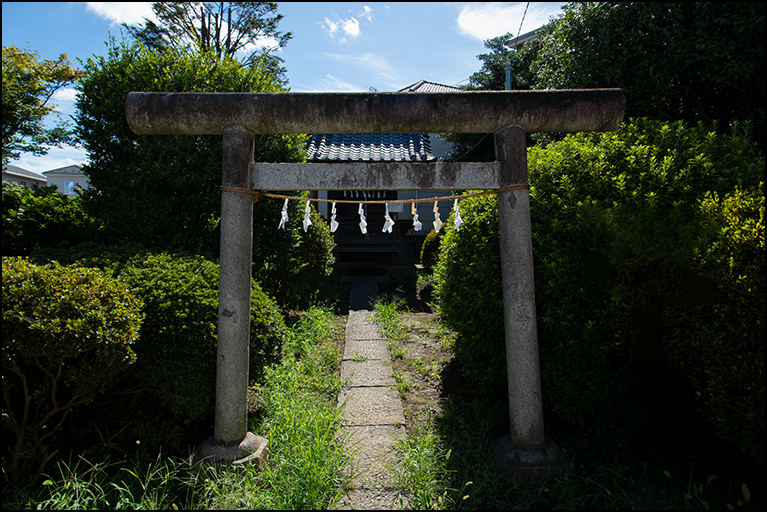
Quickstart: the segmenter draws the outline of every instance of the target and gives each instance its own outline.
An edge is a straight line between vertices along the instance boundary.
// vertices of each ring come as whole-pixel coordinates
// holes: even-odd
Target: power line
[[[521,34],[521,31],[522,27],[530,2],[528,2],[524,11],[522,20],[521,21],[520,26],[518,30],[518,35],[515,41],[515,48],[518,43],[519,38]]]

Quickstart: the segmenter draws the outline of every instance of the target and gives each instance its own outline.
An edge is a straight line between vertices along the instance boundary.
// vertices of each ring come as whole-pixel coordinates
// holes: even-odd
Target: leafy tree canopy
[[[244,54],[240,62],[247,67],[254,65],[261,55],[268,54],[270,68],[284,80],[284,68],[280,67],[282,59],[268,53],[276,48],[285,46],[293,33],[278,31],[277,25],[284,16],[277,13],[277,4],[272,2],[156,2],[151,6],[159,22],[146,19],[143,26],[135,27],[122,24],[134,38],[152,49],[172,48],[195,51],[199,53],[212,52],[220,59],[226,56],[234,59],[237,54]],[[273,43],[266,47],[263,43]]]
[[[49,114],[56,114],[55,106],[50,103],[50,99],[57,90],[75,80],[80,73],[72,68],[66,54],[62,54],[56,61],[42,59],[37,52],[21,50],[12,45],[2,49],[2,160],[5,164],[18,157],[21,153],[30,152],[37,156],[46,155],[49,146],[60,146],[71,141],[71,133],[66,122],[59,122],[54,128],[46,128],[43,121]]]
[[[672,120],[702,121],[708,123],[716,119],[727,122],[737,119],[763,120],[765,87],[764,47],[765,3],[718,2],[654,3],[593,2],[568,4],[562,13],[540,37],[539,50],[530,70],[537,76],[536,88],[575,89],[617,87],[624,89],[627,99],[627,116]]]
[[[206,92],[281,92],[282,88],[260,58],[251,68],[244,68],[227,56],[221,59],[211,52],[196,54],[173,48],[160,51],[150,49],[139,43],[118,45],[112,40],[107,56],[90,58],[85,65],[85,75],[78,85],[80,92],[76,106],[77,134],[88,153],[90,162],[82,168],[92,186],[84,195],[86,209],[103,221],[106,241],[129,241],[153,248],[185,250],[215,257],[218,253],[217,220],[220,214],[221,136],[138,136],[132,132],[125,117],[124,102],[129,91]],[[256,136],[256,160],[261,161],[299,161],[304,158],[302,135],[280,136]]]
[[[80,92],[76,107],[77,134],[88,153],[90,162],[82,168],[92,185],[83,195],[85,209],[105,226],[99,233],[100,242],[109,244],[132,243],[151,249],[193,253],[215,260],[219,256],[222,136],[215,135],[138,136],[132,132],[126,121],[124,106],[129,91],[202,92],[284,92],[282,86],[269,69],[264,55],[247,68],[229,56],[218,57],[214,52],[192,53],[174,48],[153,51],[140,43],[116,45],[112,40],[107,57],[94,57],[85,64],[85,75],[78,85]],[[284,305],[316,290],[317,282],[331,271],[333,241],[328,225],[315,217],[308,231],[301,229],[304,208],[299,201],[290,201],[287,229],[277,230],[281,216],[282,200],[263,198],[253,205],[253,272],[269,293]],[[257,135],[255,139],[255,160],[262,162],[305,162],[305,135]]]
[[[463,88],[470,90],[505,90],[506,68],[508,63],[510,68],[512,80],[511,89],[516,90],[526,90],[534,88],[536,77],[530,70],[531,63],[537,55],[540,44],[538,37],[529,40],[517,50],[510,48],[514,43],[515,37],[510,33],[487,40],[483,44],[490,52],[476,56],[482,63],[481,69],[470,77],[469,84]]]
[[[555,89],[622,88],[627,95],[626,116],[666,120],[701,121],[711,126],[727,127],[734,120],[751,120],[753,124],[752,137],[759,142],[764,138],[765,61],[764,50],[765,7],[763,3],[699,3],[593,2],[569,4],[518,51],[507,48],[514,37],[511,33],[484,42],[490,52],[477,56],[483,63],[481,69],[472,76],[466,89],[500,90],[505,88],[505,68],[508,61],[512,69],[512,89]],[[455,144],[450,160],[489,161],[494,159],[493,138],[486,134],[452,134],[444,137]],[[553,135],[539,134],[532,138],[541,141],[556,139]]]
[[[540,36],[528,41],[517,50],[509,47],[514,43],[515,36],[508,32],[507,34],[487,40],[483,44],[490,52],[476,56],[482,63],[480,70],[471,76],[467,85],[462,88],[469,90],[504,90],[506,85],[506,69],[508,64],[511,72],[511,90],[527,90],[535,88],[537,79],[530,69],[532,63],[537,55],[540,44]],[[453,144],[452,150],[446,159],[450,161],[474,161],[478,162],[495,160],[494,138],[491,134],[471,133],[465,134],[440,134],[441,138]],[[540,30],[548,30],[546,26]]]

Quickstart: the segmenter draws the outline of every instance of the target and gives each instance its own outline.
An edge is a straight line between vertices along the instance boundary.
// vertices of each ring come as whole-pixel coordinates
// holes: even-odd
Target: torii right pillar
[[[562,472],[569,466],[567,457],[552,440],[544,437],[541,383],[539,366],[529,189],[523,187],[499,193],[498,200],[505,335],[510,423],[510,434],[492,442],[490,448],[498,470],[525,479],[537,478],[547,471]],[[528,185],[528,175],[525,131],[521,126],[511,125],[502,128],[495,133],[496,158],[500,164],[501,186]]]

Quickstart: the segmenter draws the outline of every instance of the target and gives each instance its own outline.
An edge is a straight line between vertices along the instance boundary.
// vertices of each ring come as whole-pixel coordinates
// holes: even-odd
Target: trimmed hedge
[[[198,256],[148,252],[132,244],[112,247],[89,244],[56,253],[46,252],[35,253],[39,257],[54,258],[77,265],[101,267],[130,287],[131,291],[144,302],[145,319],[134,349],[138,359],[133,371],[138,378],[150,386],[151,391],[161,398],[165,406],[189,421],[202,417],[214,410],[218,308],[219,265]],[[251,280],[250,380],[262,379],[264,368],[277,360],[287,331],[279,308],[271,298],[265,294],[255,280]]]
[[[62,424],[70,410],[81,403],[86,403],[112,385],[116,377],[136,360],[133,345],[137,339],[142,319],[141,302],[130,293],[125,285],[95,269],[62,266],[58,264],[37,266],[22,258],[2,257],[2,269],[3,415],[4,424],[15,434],[11,457],[8,465],[3,453],[3,466],[8,467],[11,480],[18,484],[34,462],[40,465],[31,474],[38,475],[47,463],[50,438]]]
[[[199,256],[177,256],[163,253],[140,255],[131,258],[117,277],[144,301],[146,317],[135,349],[138,356],[137,375],[152,387],[168,408],[189,420],[199,418],[213,411],[215,402],[215,384],[216,378],[219,266]],[[260,380],[265,366],[277,360],[286,331],[279,308],[261,289],[255,280],[251,280],[251,303],[250,358],[249,375],[251,380]]]
[[[727,217],[712,215],[714,198],[759,197],[763,196],[764,157],[749,140],[745,127],[736,125],[728,136],[678,123],[635,120],[613,133],[572,135],[543,149],[535,147],[528,150],[539,341],[544,404],[551,412],[570,423],[584,425],[604,435],[624,435],[642,425],[637,406],[653,386],[662,393],[664,368],[678,368],[702,391],[708,414],[723,436],[737,441],[745,451],[764,458],[764,440],[753,433],[764,431],[764,402],[755,400],[764,385],[764,259],[763,228],[763,210],[752,204]],[[463,227],[456,233],[447,222],[434,279],[441,320],[458,332],[454,352],[469,374],[492,389],[506,389],[497,203],[494,198],[483,197],[460,201]],[[741,300],[736,307],[713,316],[705,312],[729,301],[736,288]],[[729,381],[723,366],[737,358],[742,378]],[[759,262],[761,270],[733,271],[740,261]],[[697,355],[679,350],[679,344],[689,341],[691,334]],[[733,230],[744,233],[740,246],[726,241]],[[736,286],[737,276],[750,276],[751,287]],[[712,360],[702,356],[712,351],[720,355]],[[763,356],[748,357],[758,349]]]
[[[713,193],[701,204],[704,223],[708,224],[716,239],[703,256],[701,270],[712,275],[718,283],[719,300],[707,304],[669,307],[663,313],[663,320],[668,330],[668,343],[664,348],[671,365],[689,376],[709,412],[709,416],[721,437],[735,442],[756,459],[763,462],[765,425],[764,408],[765,381],[764,372],[765,348],[765,293],[764,182],[755,188],[744,190],[738,189],[722,198]]]

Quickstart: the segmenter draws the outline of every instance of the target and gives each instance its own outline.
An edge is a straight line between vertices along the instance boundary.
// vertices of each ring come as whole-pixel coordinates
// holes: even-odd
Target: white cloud
[[[359,25],[359,21],[353,17],[348,20],[342,20],[342,24],[344,33],[353,37],[357,37],[360,33]]]
[[[77,148],[70,146],[65,146],[61,148],[54,147],[49,149],[48,155],[36,157],[28,153],[24,154],[16,161],[10,163],[24,169],[39,173],[50,170],[65,167],[69,165],[81,165],[87,162],[88,158],[85,150],[81,148]]]
[[[124,23],[129,25],[142,24],[144,18],[156,20],[154,13],[152,10],[150,2],[86,2],[86,9],[100,17],[111,21],[113,25]]]
[[[388,81],[389,85],[397,86],[402,80],[396,68],[392,65],[382,56],[367,52],[358,56],[325,53],[323,55],[335,60],[341,61],[346,65],[351,65],[362,69],[366,76],[376,76]]]
[[[280,52],[279,43],[274,37],[265,37],[263,38],[258,38],[249,42],[235,54],[241,57],[246,56],[255,51],[268,50],[273,49]]]
[[[60,90],[55,91],[51,99],[55,102],[74,102],[78,93],[77,89],[70,88],[58,89]]]
[[[464,5],[456,20],[459,30],[462,34],[482,41],[508,33],[517,34],[524,17],[521,32],[523,34],[540,27],[548,22],[550,15],[558,12],[563,3],[543,2],[531,3],[525,16],[526,2],[518,2],[514,3],[473,3]]]
[[[340,44],[346,41],[346,36],[356,37],[360,34],[359,21],[353,17],[343,20],[332,21],[325,16],[323,25],[328,32],[328,34],[331,38],[335,38],[336,34],[343,33],[344,35],[339,40]]]
[[[325,22],[326,28],[330,37],[333,38],[338,29],[340,22],[334,22],[325,17]]]
[[[369,21],[372,21],[372,9],[368,6],[363,6],[363,11],[361,11],[358,15],[361,17],[365,18]]]
[[[361,92],[360,88],[355,86],[350,83],[328,74],[319,81],[319,88],[315,91],[304,91],[307,92]]]

